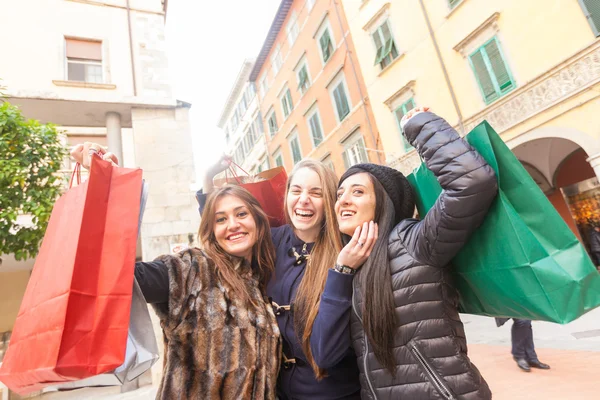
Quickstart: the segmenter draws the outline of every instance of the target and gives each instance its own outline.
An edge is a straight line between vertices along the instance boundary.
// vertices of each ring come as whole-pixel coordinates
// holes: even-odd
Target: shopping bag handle
[[[78,162],[76,163],[69,182],[69,189],[71,189],[75,178],[77,180],[77,184],[78,186],[81,182],[81,166]]]
[[[233,174],[232,175],[237,182],[238,184],[242,184],[242,182],[238,175],[233,167],[234,166],[241,170],[243,172],[248,176],[250,176],[251,175],[236,163],[234,161],[230,161],[228,171],[229,171]],[[226,170],[226,181],[228,181],[227,172]]]
[[[80,185],[81,181],[81,163],[77,162],[72,173],[69,183],[69,189],[71,189],[73,184],[74,179],[76,179],[77,183],[77,185]],[[100,157],[98,153],[94,152],[91,156],[92,157],[96,156]],[[91,169],[91,164],[90,167]]]

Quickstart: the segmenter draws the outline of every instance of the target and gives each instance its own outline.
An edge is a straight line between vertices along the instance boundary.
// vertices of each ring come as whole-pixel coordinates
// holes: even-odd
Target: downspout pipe
[[[457,100],[456,95],[454,90],[445,64],[443,59],[436,39],[435,34],[430,21],[429,16],[427,11],[423,0],[419,0],[426,23],[437,55],[438,60],[442,69],[446,83],[450,93],[454,106],[456,112],[458,116],[458,121],[461,133],[463,135],[465,135],[463,118],[461,110]]]
[[[133,95],[137,97],[137,91],[136,76],[135,67],[134,52],[132,35],[131,12],[130,4],[130,0],[126,0],[126,5],[128,25],[129,46],[130,48],[130,57],[132,73],[133,87]]]
[[[357,69],[354,61],[349,47],[339,11],[338,8],[338,3],[334,0],[333,2],[338,22],[343,33],[343,41],[345,45],[346,50],[349,57],[355,81],[356,81],[361,99],[363,103],[363,108],[367,122],[369,132],[374,146],[377,150],[378,143],[375,137],[371,120],[368,113],[367,106],[363,92],[361,87],[361,83],[359,79]],[[381,152],[377,151],[377,160],[379,164],[383,164],[380,153]]]

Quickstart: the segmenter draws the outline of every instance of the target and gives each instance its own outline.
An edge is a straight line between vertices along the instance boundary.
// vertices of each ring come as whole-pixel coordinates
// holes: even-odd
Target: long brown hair
[[[337,189],[337,178],[332,170],[320,162],[312,160],[303,160],[297,164],[288,179],[287,188],[288,192],[294,176],[300,169],[307,168],[317,173],[321,181],[324,212],[320,231],[313,248],[303,277],[298,289],[294,303],[294,325],[305,355],[319,380],[326,376],[326,371],[318,367],[312,355],[310,339],[314,322],[318,312],[321,296],[323,292],[328,272],[335,264],[338,255],[341,250],[341,242],[337,220],[334,209]],[[285,212],[287,221],[292,226],[287,204],[287,197],[286,195]]]
[[[199,236],[203,249],[209,258],[215,262],[217,275],[232,288],[235,292],[240,294],[244,300],[253,303],[243,280],[236,270],[236,266],[243,260],[224,251],[217,241],[214,233],[215,209],[217,201],[225,196],[233,196],[239,198],[248,208],[250,213],[254,219],[256,227],[256,236],[257,240],[252,249],[252,260],[256,267],[254,271],[259,280],[261,292],[265,295],[267,285],[274,271],[275,259],[275,251],[271,236],[268,218],[258,202],[247,190],[238,186],[228,185],[213,191],[208,198],[203,212],[199,230]]]

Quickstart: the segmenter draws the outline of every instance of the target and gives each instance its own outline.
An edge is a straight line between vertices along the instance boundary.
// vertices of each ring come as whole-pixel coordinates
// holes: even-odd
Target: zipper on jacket
[[[364,331],[364,326],[363,329],[363,338],[365,345],[365,352],[363,355],[364,371],[366,379],[374,399],[376,400],[377,396],[370,380],[368,370],[367,362],[367,358],[369,353],[368,344],[368,339]],[[353,289],[352,302],[352,306],[353,310],[360,322],[362,327],[363,321],[357,310],[355,300],[356,296],[354,295],[355,291],[355,284],[356,280],[353,280],[352,285]]]
[[[417,360],[421,365],[425,371],[429,378],[431,382],[438,391],[445,399],[450,400],[456,400],[456,398],[449,388],[446,385],[446,384],[429,363],[421,353],[414,343],[409,342],[408,345],[411,351]]]

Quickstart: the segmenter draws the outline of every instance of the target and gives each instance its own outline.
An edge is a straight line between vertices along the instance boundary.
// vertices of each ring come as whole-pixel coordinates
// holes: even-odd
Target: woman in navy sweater
[[[336,199],[337,179],[332,171],[321,163],[311,160],[304,160],[297,164],[288,179],[285,211],[288,224],[271,230],[273,242],[276,248],[276,262],[275,273],[267,288],[267,293],[271,298],[283,340],[283,360],[278,382],[278,395],[281,400],[304,399],[360,399],[360,387],[355,353],[351,346],[349,326],[354,273],[366,260],[377,238],[377,225],[371,222],[357,228],[351,241],[342,249],[334,207]],[[212,177],[226,168],[226,163],[220,162],[208,172],[204,187],[206,191],[212,189]],[[200,192],[198,199],[202,210],[205,195]]]

